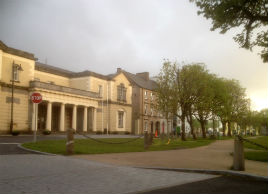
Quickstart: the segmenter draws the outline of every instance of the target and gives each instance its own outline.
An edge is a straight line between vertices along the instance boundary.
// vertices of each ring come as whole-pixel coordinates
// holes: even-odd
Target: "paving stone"
[[[51,193],[62,193],[66,194],[81,193],[85,194],[88,193],[100,193],[104,194],[107,193],[111,194],[116,193],[130,193],[175,185],[177,185],[216,177],[213,175],[190,173],[141,169],[129,167],[120,167],[86,160],[73,158],[62,156],[54,156],[27,154],[26,155],[21,154],[19,155],[0,155],[0,194],[10,194],[25,193],[29,194],[34,193],[44,194]]]

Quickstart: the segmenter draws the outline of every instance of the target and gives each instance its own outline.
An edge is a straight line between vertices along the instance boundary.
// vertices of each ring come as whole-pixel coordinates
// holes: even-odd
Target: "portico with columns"
[[[43,99],[42,103],[38,104],[38,108],[35,110],[32,105],[32,130],[34,130],[34,117],[35,111],[38,111],[38,125],[37,127],[39,131],[45,131],[43,130],[58,132],[65,132],[68,128],[72,128],[78,132],[92,132],[96,131],[96,110],[98,106],[98,97],[92,96],[78,95],[56,91],[41,89],[43,88],[34,88],[33,92],[38,92],[42,94]]]

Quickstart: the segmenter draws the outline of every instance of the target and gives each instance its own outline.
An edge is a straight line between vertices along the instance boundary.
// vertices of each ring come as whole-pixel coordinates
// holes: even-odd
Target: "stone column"
[[[87,132],[87,107],[84,107],[84,113],[83,126],[83,132]]]
[[[97,113],[96,108],[92,108],[93,113],[92,116],[92,125],[93,131],[96,131],[96,125]]]
[[[72,119],[72,127],[76,132],[77,122],[77,105],[75,105],[73,106]]]
[[[65,104],[63,103],[61,104],[60,117],[60,131],[65,131]]]
[[[78,106],[74,105],[73,110],[72,123],[72,127],[76,132],[76,128],[77,114],[77,107]]]
[[[50,102],[48,102],[47,106],[47,110],[46,125],[46,130],[51,131],[51,121],[52,107],[52,103]]]

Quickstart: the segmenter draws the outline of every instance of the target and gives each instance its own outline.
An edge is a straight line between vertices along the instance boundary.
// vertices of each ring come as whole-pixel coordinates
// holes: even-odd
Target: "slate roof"
[[[146,80],[142,78],[141,77],[131,73],[127,72],[123,70],[122,69],[122,73],[124,73],[127,78],[128,78],[131,83],[145,89],[152,90],[156,89],[157,85],[158,84],[154,81],[149,79],[150,80]]]
[[[36,62],[35,67],[36,70],[49,73],[66,77],[71,78],[85,77],[90,76],[96,77],[102,79],[108,80],[113,79],[108,76],[107,76],[90,71],[87,70],[82,72],[75,72],[67,70],[53,66],[38,62]]]
[[[0,50],[2,50],[7,53],[15,55],[29,59],[34,60],[36,60],[36,57],[35,59],[34,54],[20,50],[13,48],[9,47],[6,45],[0,40]]]
[[[71,71],[60,68],[53,66],[45,64],[38,62],[36,62],[35,65],[35,70],[36,70],[40,71],[54,74],[66,77],[71,77],[71,76],[73,72]]]

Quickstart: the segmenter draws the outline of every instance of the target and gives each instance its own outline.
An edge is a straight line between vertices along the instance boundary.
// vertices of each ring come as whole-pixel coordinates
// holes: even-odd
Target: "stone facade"
[[[166,119],[157,109],[155,105],[155,93],[154,91],[157,85],[155,81],[151,80],[149,77],[149,72],[145,72],[134,74],[130,73],[118,68],[118,72],[124,73],[132,85],[132,112],[133,110],[132,119],[132,133],[138,134],[142,134],[146,131],[153,134],[157,135],[171,133],[172,131],[172,119]]]
[[[11,110],[13,110],[13,130],[27,132],[31,132],[34,128],[34,117],[35,111],[37,111],[38,119],[37,129],[41,131],[45,130],[63,132],[69,127],[81,132],[131,133],[132,105],[132,85],[123,73],[118,73],[107,76],[88,71],[80,72],[77,73],[36,62],[33,54],[8,47],[0,41],[0,105],[1,109],[0,114],[0,133],[10,133]],[[33,105],[30,99],[30,95],[34,92],[38,92],[42,94],[44,100],[38,106],[37,110],[33,109]],[[14,87],[14,96],[12,99],[11,90]],[[10,106],[13,98],[13,109]],[[15,80],[13,86],[11,80]],[[20,66],[20,71],[17,70]]]

